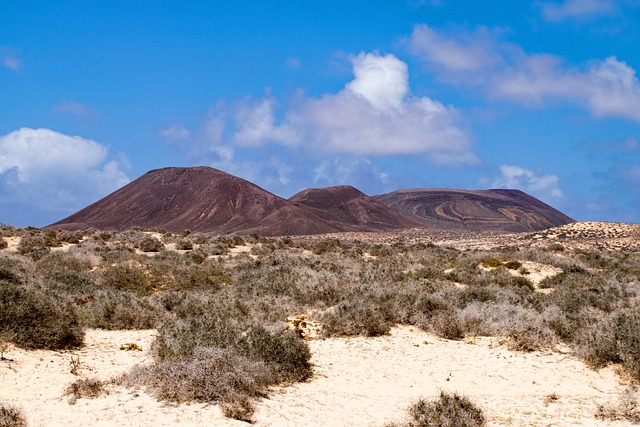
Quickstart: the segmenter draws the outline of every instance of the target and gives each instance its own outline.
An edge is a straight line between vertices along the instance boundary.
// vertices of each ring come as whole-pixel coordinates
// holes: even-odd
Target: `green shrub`
[[[451,394],[441,391],[438,399],[430,402],[425,400],[420,400],[411,407],[409,411],[411,419],[407,427],[477,427],[486,425],[485,418],[481,410],[467,398],[456,393]]]
[[[8,404],[0,402],[0,427],[26,427],[27,423],[26,418],[21,410],[18,408]]]

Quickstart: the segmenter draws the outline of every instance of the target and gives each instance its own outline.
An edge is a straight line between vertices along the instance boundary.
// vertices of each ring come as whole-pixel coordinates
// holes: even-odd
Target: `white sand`
[[[515,353],[497,345],[497,339],[481,338],[475,344],[443,340],[413,328],[397,327],[386,337],[315,340],[309,342],[312,351],[315,374],[308,382],[275,389],[270,397],[257,403],[256,424],[260,426],[382,426],[385,422],[402,420],[409,404],[421,397],[433,398],[442,390],[464,394],[482,408],[491,425],[534,426],[632,425],[623,421],[601,421],[593,418],[599,404],[614,403],[624,389],[612,367],[595,372],[567,353]],[[150,362],[149,349],[155,331],[111,331],[89,330],[86,338],[87,346],[75,352],[27,351],[11,348],[5,356],[15,360],[0,362],[0,400],[22,407],[30,426],[139,426],[210,425],[231,426],[245,423],[223,418],[217,405],[198,404],[178,405],[158,402],[143,391],[110,386],[110,394],[94,399],[79,399],[74,406],[63,393],[66,386],[80,377],[106,379],[125,371],[135,364]],[[79,377],[71,374],[70,355],[80,356]],[[143,348],[143,352],[119,350],[120,345],[134,341]],[[555,402],[544,402],[553,392],[559,397]]]

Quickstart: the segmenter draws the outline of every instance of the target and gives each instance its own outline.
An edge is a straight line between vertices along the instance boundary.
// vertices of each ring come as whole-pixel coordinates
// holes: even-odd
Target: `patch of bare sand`
[[[498,339],[480,338],[473,344],[457,341],[442,340],[414,328],[400,327],[393,329],[390,337],[334,339],[310,342],[316,374],[312,381],[283,388],[259,405],[256,417],[259,426],[349,426],[378,425],[403,419],[408,405],[420,398],[435,398],[441,390],[460,393],[468,396],[482,408],[491,426],[537,426],[632,425],[621,421],[615,423],[597,420],[594,416],[599,404],[614,402],[623,389],[612,367],[595,372],[567,353],[515,353],[496,345]],[[548,398],[553,393],[559,398],[550,402]]]
[[[478,338],[474,344],[443,340],[411,327],[396,327],[385,337],[314,340],[308,342],[312,351],[315,375],[308,382],[275,389],[271,396],[257,403],[256,426],[380,426],[389,421],[402,420],[408,405],[419,398],[433,398],[442,390],[461,393],[468,396],[483,409],[491,426],[579,426],[632,425],[623,421],[601,421],[594,418],[598,405],[615,402],[624,388],[611,368],[593,371],[567,353],[515,353],[496,345],[498,339]],[[149,348],[155,331],[112,331],[88,330],[85,348],[75,352],[25,351],[13,348],[6,355],[14,362],[0,362],[0,400],[21,407],[31,426],[102,426],[123,425],[190,426],[209,425],[230,426],[246,424],[223,417],[218,406],[211,404],[176,405],[157,401],[145,391],[110,386],[108,395],[93,399],[78,399],[74,406],[64,394],[65,388],[79,377],[107,379],[127,371],[133,364],[150,362]],[[70,374],[70,355],[81,357],[79,376]],[[142,352],[120,350],[120,345],[133,341],[143,348]],[[554,393],[558,400],[547,399]]]

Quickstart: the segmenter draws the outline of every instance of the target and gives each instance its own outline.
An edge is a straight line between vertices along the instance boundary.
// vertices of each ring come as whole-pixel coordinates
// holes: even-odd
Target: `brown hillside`
[[[333,187],[306,189],[291,197],[289,201],[316,209],[318,211],[318,215],[332,222],[337,221],[344,225],[356,227],[361,231],[385,231],[412,228],[421,228],[423,225],[388,207],[351,186],[335,186]]]
[[[378,201],[429,227],[444,230],[499,231],[519,232],[539,230],[575,222],[572,219],[542,202],[518,190],[480,190],[422,189],[407,189],[393,192],[373,197]]]
[[[174,231],[187,229],[200,232],[249,234],[255,233],[267,236],[325,233],[346,230],[334,226],[307,207],[295,205],[247,181],[218,170],[206,167],[168,168],[153,170],[127,185],[93,204],[51,226],[56,228],[77,229],[90,227],[109,230],[122,230],[136,227]]]

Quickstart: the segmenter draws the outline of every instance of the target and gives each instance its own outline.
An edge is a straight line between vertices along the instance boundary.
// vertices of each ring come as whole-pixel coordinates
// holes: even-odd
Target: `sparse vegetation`
[[[481,410],[467,398],[456,393],[451,394],[441,391],[438,399],[431,401],[421,399],[410,407],[409,412],[410,420],[405,424],[390,424],[386,427],[480,427],[486,424],[485,418]]]
[[[148,232],[134,229],[126,232],[17,230],[4,228],[2,238],[22,237],[18,249],[0,249],[0,347],[0,358],[9,342],[23,348],[73,348],[82,344],[83,328],[124,329],[159,329],[153,351],[155,363],[131,372],[124,383],[147,386],[161,399],[176,401],[212,401],[221,403],[224,414],[249,421],[254,397],[263,396],[271,385],[305,380],[312,374],[308,345],[293,333],[284,332],[286,317],[302,314],[321,323],[323,336],[386,335],[395,324],[413,325],[445,338],[458,340],[478,336],[497,336],[516,352],[553,348],[559,341],[571,345],[577,355],[596,368],[617,362],[632,381],[640,382],[640,255],[636,252],[570,249],[569,244],[541,249],[505,247],[493,250],[463,250],[422,243],[371,243],[364,241],[221,236],[213,237],[197,233]],[[549,265],[563,272],[534,283],[530,272],[522,272],[528,261]],[[70,244],[68,250],[51,249]]]
[[[0,403],[0,427],[25,427],[28,425],[25,417],[22,411],[18,408],[14,406],[1,402]]]
[[[81,378],[72,383],[66,388],[65,393],[66,395],[70,396],[70,403],[75,404],[78,398],[95,398],[106,392],[105,391],[105,383],[100,380],[92,378],[84,379]]]

